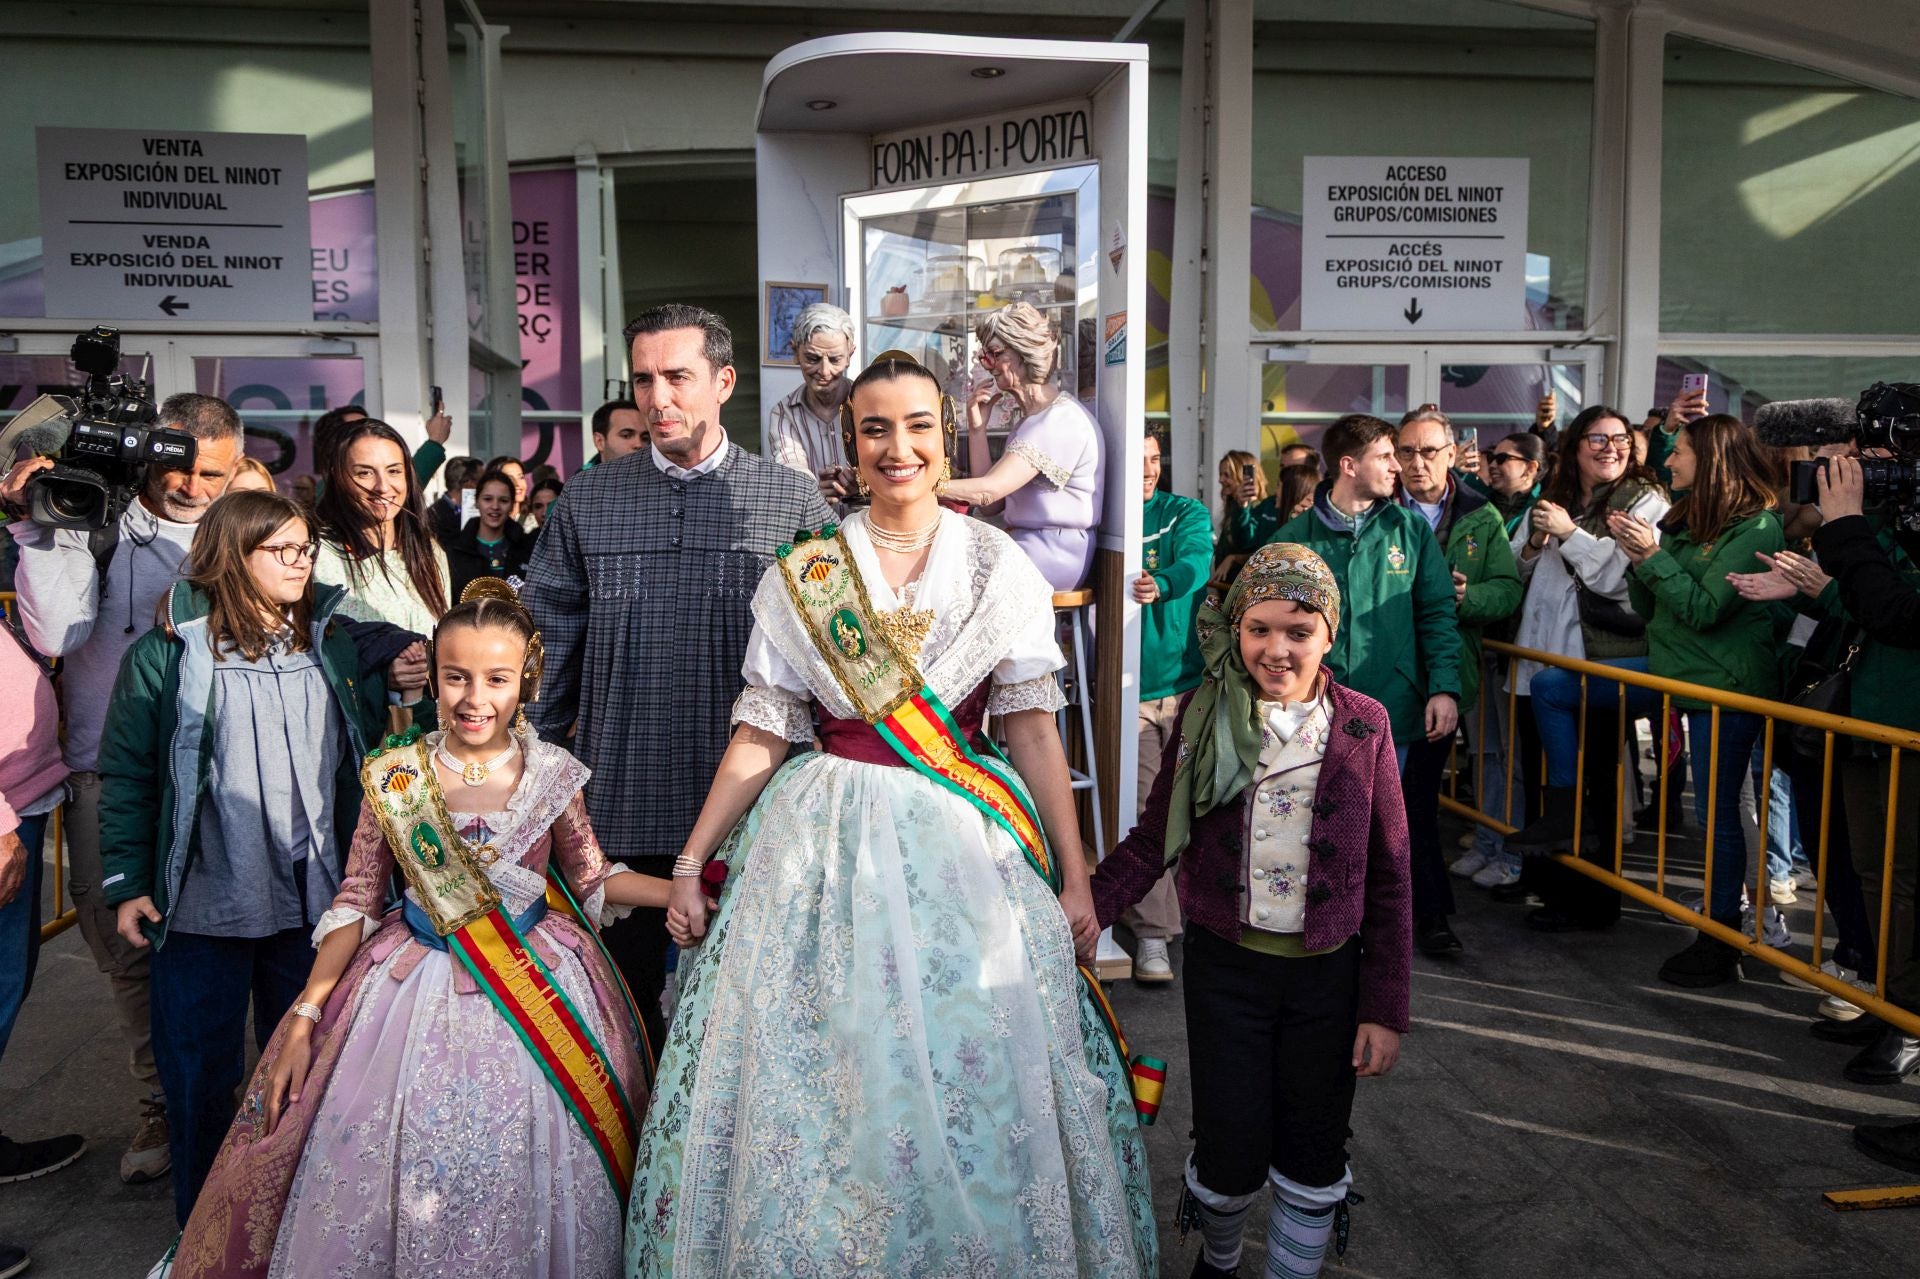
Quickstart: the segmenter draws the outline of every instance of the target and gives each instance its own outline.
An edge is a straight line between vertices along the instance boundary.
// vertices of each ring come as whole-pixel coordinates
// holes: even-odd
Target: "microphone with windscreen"
[[[1756,433],[1764,443],[1777,447],[1805,446],[1816,447],[1850,442],[1857,438],[1859,421],[1854,402],[1839,397],[1777,401],[1763,405],[1757,411],[1754,422]]]

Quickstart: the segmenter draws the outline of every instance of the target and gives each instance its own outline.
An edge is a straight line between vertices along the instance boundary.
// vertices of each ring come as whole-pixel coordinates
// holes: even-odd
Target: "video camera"
[[[139,489],[149,467],[183,470],[194,466],[198,443],[188,432],[158,426],[156,408],[146,383],[119,373],[120,349],[118,330],[98,325],[75,340],[69,358],[87,380],[77,396],[45,395],[26,408],[0,435],[0,460],[9,463],[22,443],[37,454],[54,458],[54,466],[34,475],[25,492],[33,521],[49,526],[92,530],[105,528],[116,520]]]
[[[1920,384],[1874,383],[1853,403],[1837,398],[1774,402],[1759,408],[1754,424],[1761,441],[1775,446],[1855,444],[1860,451],[1883,450],[1893,457],[1860,457],[1868,505],[1890,504],[1896,508],[1900,522],[1910,529],[1920,528]],[[1826,459],[1793,463],[1788,495],[1794,503],[1809,504],[1817,500],[1816,475],[1825,467]]]

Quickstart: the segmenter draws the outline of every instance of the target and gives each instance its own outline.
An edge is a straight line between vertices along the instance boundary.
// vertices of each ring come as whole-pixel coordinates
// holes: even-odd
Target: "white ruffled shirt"
[[[956,705],[987,676],[993,681],[987,711],[995,716],[1028,709],[1056,710],[1065,702],[1054,674],[1066,665],[1056,637],[1050,587],[1005,533],[945,509],[927,561],[913,589],[912,608],[936,614],[916,661],[925,679],[949,706]],[[858,713],[829,674],[795,612],[776,563],[763,580],[752,603],[755,619],[742,668],[746,686],[732,717],[801,743],[813,739],[809,702],[817,699],[834,715],[850,719]],[[875,555],[863,510],[840,525],[874,610],[889,611],[901,607],[900,596],[887,584]]]

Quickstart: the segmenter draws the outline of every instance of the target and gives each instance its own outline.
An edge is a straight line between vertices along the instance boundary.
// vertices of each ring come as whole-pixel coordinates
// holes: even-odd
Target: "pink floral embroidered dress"
[[[367,935],[313,1034],[313,1066],[299,1103],[267,1134],[264,1103],[272,1068],[287,1038],[284,1022],[265,1052],[176,1252],[174,1277],[247,1275],[595,1277],[621,1272],[623,1208],[599,1159],[537,1063],[457,961],[416,939],[397,912],[384,912],[395,880],[394,856],[368,805],[354,836],[342,890],[315,930],[315,941],[339,927],[359,927]],[[625,869],[608,863],[591,830],[580,795],[589,771],[562,748],[522,737],[527,765],[505,812],[461,813],[457,793],[446,796],[455,827],[469,843],[490,843],[500,857],[485,868],[509,915],[520,918],[545,896],[550,861],[591,920],[604,924],[625,910],[605,907],[604,882]],[[604,1048],[637,1112],[648,1100],[641,1048],[617,978],[582,926],[556,911],[523,931]]]

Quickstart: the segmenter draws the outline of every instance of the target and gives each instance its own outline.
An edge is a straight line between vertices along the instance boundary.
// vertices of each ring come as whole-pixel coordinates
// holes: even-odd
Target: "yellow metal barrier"
[[[1668,916],[1864,1009],[1910,1034],[1920,1035],[1920,1015],[1885,1002],[1892,881],[1903,754],[1920,751],[1920,734],[1869,722],[1489,640],[1484,648],[1506,657],[1560,668],[1582,676],[1572,853],[1553,855],[1558,862]],[[1772,777],[1775,722],[1806,726],[1824,734],[1820,811],[1833,815],[1835,737],[1848,737],[1890,748],[1886,827],[1882,845],[1880,906],[1874,991],[1868,994],[1820,970],[1830,819],[1821,822],[1814,865],[1816,877],[1811,965],[1764,942],[1765,905],[1768,901],[1764,854],[1757,861],[1752,937],[1721,924],[1666,896],[1668,830],[1666,825],[1670,765],[1666,749],[1659,752],[1654,888],[1650,889],[1624,876],[1625,824],[1618,799],[1625,794],[1625,726],[1635,717],[1624,710],[1628,684],[1661,693],[1660,731],[1664,733],[1677,695],[1709,706],[1708,787],[1711,796],[1720,767],[1720,714],[1724,710],[1763,716],[1761,778]],[[1590,679],[1615,685],[1619,691],[1612,871],[1580,857],[1584,821],[1587,697]],[[1518,747],[1518,696],[1510,688],[1506,695],[1505,806],[1499,818],[1457,799],[1458,767],[1441,805],[1458,815],[1507,835],[1519,829],[1513,822],[1514,762]],[[1711,902],[1717,803],[1705,804],[1703,907]],[[1496,689],[1485,685],[1476,710],[1475,755],[1481,759],[1488,702]],[[1756,787],[1757,823],[1765,840],[1770,786]],[[1488,789],[1476,784],[1476,805]],[[1746,768],[1744,759],[1727,766]]]
[[[53,915],[41,925],[41,938],[44,943],[77,924],[77,909],[67,898],[67,858],[64,835],[64,805],[54,811],[49,826],[53,844]],[[11,620],[16,595],[12,592],[0,592],[0,610]]]

